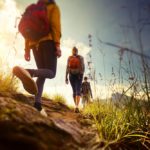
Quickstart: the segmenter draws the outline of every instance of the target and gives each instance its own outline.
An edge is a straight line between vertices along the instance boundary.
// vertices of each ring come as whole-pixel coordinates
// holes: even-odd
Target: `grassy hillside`
[[[106,143],[106,145],[107,149],[111,145],[119,144],[123,146],[123,148],[130,149],[131,145],[132,144],[140,148],[141,147],[148,149],[150,148],[150,114],[149,103],[144,101],[145,102],[141,102],[140,100],[133,99],[131,98],[128,102],[122,106],[122,108],[118,107],[110,102],[102,101],[98,99],[99,100],[96,100],[85,108],[84,110],[84,114],[90,116],[94,119],[95,124],[97,128],[100,139],[103,139]]]

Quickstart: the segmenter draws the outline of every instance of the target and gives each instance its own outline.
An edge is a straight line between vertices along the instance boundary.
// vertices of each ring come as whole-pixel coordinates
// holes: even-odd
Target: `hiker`
[[[66,72],[66,84],[68,84],[68,73],[69,75],[69,80],[72,87],[73,93],[73,97],[75,105],[75,113],[79,113],[79,108],[78,108],[80,100],[81,94],[81,86],[84,72],[85,68],[84,63],[84,58],[82,56],[78,55],[78,49],[75,47],[73,47],[72,52],[72,56],[69,56],[67,63]]]
[[[93,98],[92,94],[91,85],[90,87],[90,82],[88,82],[88,79],[85,75],[84,80],[83,84],[82,82],[81,90],[82,100],[83,108],[88,104],[90,103],[92,98]]]
[[[60,11],[59,8],[54,0],[40,0],[36,3],[38,4],[33,4],[27,8],[25,12],[29,9],[31,9],[35,10],[33,13],[33,17],[31,12],[25,19],[25,17],[20,21],[19,26],[18,25],[19,30],[25,39],[25,52],[24,57],[26,61],[30,61],[30,51],[32,50],[34,58],[36,63],[37,69],[25,69],[19,66],[15,66],[13,69],[13,74],[17,76],[22,82],[25,89],[25,90],[31,94],[35,95],[35,100],[34,107],[39,111],[43,110],[41,104],[41,98],[43,90],[44,85],[46,78],[52,79],[55,78],[57,65],[57,60],[61,55],[60,43],[61,33],[60,15]],[[42,20],[36,18],[40,16],[44,20],[45,18],[45,22],[43,23],[38,27],[37,25],[41,23]],[[36,31],[35,33],[30,26],[32,23],[34,27]],[[37,77],[37,78],[36,82],[34,82],[33,77]],[[46,28],[42,29],[38,29],[41,26]],[[24,20],[28,17],[28,18],[31,18],[27,20]],[[26,14],[22,15],[26,17]],[[28,27],[27,29],[24,27]],[[43,29],[43,32],[39,32],[42,31]],[[27,23],[29,22],[30,24]]]

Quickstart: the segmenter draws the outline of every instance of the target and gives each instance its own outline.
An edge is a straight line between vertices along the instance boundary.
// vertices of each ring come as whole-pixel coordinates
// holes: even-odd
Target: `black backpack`
[[[82,85],[82,93],[84,94],[88,94],[90,90],[90,86],[89,82],[83,82]]]

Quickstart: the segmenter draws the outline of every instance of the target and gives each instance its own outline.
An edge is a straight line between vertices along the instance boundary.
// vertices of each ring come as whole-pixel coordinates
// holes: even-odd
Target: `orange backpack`
[[[79,74],[81,70],[81,63],[80,56],[70,56],[69,59],[68,64],[70,73],[75,74]]]

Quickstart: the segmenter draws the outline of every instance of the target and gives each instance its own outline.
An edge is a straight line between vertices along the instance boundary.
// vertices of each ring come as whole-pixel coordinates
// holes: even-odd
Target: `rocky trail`
[[[67,106],[59,102],[54,102],[51,100],[43,98],[42,102],[45,109],[49,117],[44,117],[37,111],[32,107],[34,103],[33,97],[28,97],[21,94],[0,94],[0,150],[59,150],[95,150],[100,149],[101,145],[98,141],[98,137],[96,129],[93,124],[91,119],[79,113],[79,114],[74,113],[74,111]]]

